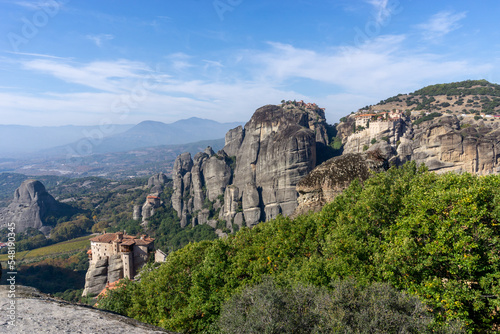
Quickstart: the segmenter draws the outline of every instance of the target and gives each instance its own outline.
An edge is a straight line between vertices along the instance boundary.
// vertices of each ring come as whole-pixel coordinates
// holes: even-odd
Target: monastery
[[[91,243],[91,249],[87,252],[89,256],[89,262],[91,266],[96,264],[99,260],[108,259],[114,255],[121,255],[121,260],[123,264],[123,277],[133,279],[136,273],[148,260],[150,255],[154,250],[154,239],[150,238],[145,235],[142,235],[138,238],[134,236],[128,235],[123,232],[119,232],[115,233],[106,233],[90,239]]]

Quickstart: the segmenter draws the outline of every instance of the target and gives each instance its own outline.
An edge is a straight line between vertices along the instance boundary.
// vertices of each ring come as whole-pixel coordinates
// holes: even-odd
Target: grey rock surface
[[[0,333],[28,333],[53,334],[64,333],[87,334],[91,333],[100,334],[133,333],[137,334],[154,333],[167,333],[176,334],[129,318],[90,307],[71,303],[49,297],[33,288],[16,285],[16,298],[8,298],[7,286],[3,285],[0,288],[0,329]],[[15,301],[15,326],[9,325],[10,318],[7,310],[13,300]]]
[[[240,126],[229,131],[226,135],[224,149],[215,154],[209,148],[203,153],[198,153],[193,161],[187,153],[178,156],[173,168],[174,192],[171,203],[181,219],[181,226],[185,226],[193,219],[192,215],[197,213],[197,223],[210,222],[218,218],[226,221],[227,226],[231,226],[237,214],[241,213],[236,220],[237,225],[253,226],[259,222],[275,218],[278,214],[289,215],[293,213],[297,205],[297,192],[295,188],[298,181],[316,166],[316,147],[328,145],[327,127],[323,110],[314,105],[301,105],[286,104],[278,106],[268,105],[258,109],[244,128]],[[207,201],[212,203],[220,198],[223,194],[224,202],[217,217],[214,208],[206,218],[206,211],[200,216],[199,211],[207,208]]]
[[[108,280],[108,258],[103,258],[105,259],[98,260],[95,264],[91,264],[88,269],[86,274],[85,281],[85,285],[84,290],[82,294],[84,296],[94,295],[98,295],[105,287]],[[116,267],[113,268],[116,269]]]
[[[116,254],[109,257],[107,271],[107,281],[110,282],[114,282],[119,280],[123,278],[123,262],[120,254]]]
[[[400,165],[408,161],[415,161],[419,164],[423,163],[432,171],[442,173],[451,171],[458,172],[468,172],[481,175],[496,173],[500,172],[500,123],[495,121],[489,122],[474,119],[473,115],[466,117],[459,117],[445,114],[430,120],[415,125],[416,118],[407,117],[395,121],[371,122],[369,128],[354,133],[352,127],[354,115],[349,116],[345,122],[339,125],[339,137],[343,138],[344,148],[344,153],[360,153],[364,151],[379,150],[393,165]],[[372,141],[377,141],[373,145]]]
[[[17,233],[22,232],[31,227],[39,230],[48,235],[52,227],[45,225],[45,218],[51,215],[57,215],[60,205],[46,190],[43,184],[39,181],[30,179],[31,180],[25,180],[15,192],[13,200],[8,206],[0,211],[0,227],[7,227],[7,224],[14,223],[15,227]]]
[[[298,204],[293,216],[307,213],[311,211],[315,212],[320,211],[325,204],[331,201],[350,185],[351,182],[357,179],[363,181],[369,178],[373,172],[380,172],[388,169],[388,163],[378,150],[372,152],[352,154],[345,154],[328,160],[317,167],[297,184],[297,192],[299,193]]]
[[[163,191],[164,184],[165,185],[168,181],[168,180],[167,176],[163,173],[159,173],[152,176],[148,179],[148,188],[150,188],[150,192],[155,193],[159,193]]]

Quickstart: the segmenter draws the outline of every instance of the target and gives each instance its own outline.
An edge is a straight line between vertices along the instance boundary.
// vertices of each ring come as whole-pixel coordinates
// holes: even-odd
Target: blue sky
[[[500,32],[497,16],[500,12],[500,2],[493,0],[474,2],[462,0],[427,1],[421,0],[187,0],[180,1],[154,0],[135,1],[55,0],[28,1],[16,0],[0,0],[0,124],[45,125],[91,125],[113,123],[133,124],[145,120],[171,122],[193,116],[221,121],[247,121],[257,107],[267,104],[277,104],[283,99],[294,99],[317,103],[326,109],[327,121],[333,123],[346,114],[399,93],[407,93],[431,84],[483,78],[499,84]]]

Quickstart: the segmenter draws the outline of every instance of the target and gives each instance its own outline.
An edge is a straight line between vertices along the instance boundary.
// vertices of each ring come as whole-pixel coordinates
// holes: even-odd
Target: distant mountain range
[[[190,143],[198,141],[223,138],[228,130],[242,124],[237,122],[231,123],[221,123],[211,120],[193,117],[168,124],[154,121],[144,121],[136,125],[116,125],[108,126],[112,129],[111,133],[104,134],[99,130],[99,126],[82,126],[38,127],[15,125],[0,125],[0,153],[3,158],[26,158],[27,154],[46,157],[66,155],[70,154],[84,156],[96,153],[106,153],[127,151],[145,147],[164,145],[173,145]]]
[[[84,137],[86,133],[99,127],[95,126],[76,126],[72,125],[62,126],[45,126],[41,127],[17,125],[0,125],[0,154],[18,157],[28,153],[36,152],[42,150],[51,148],[57,146],[66,145],[74,142]],[[114,135],[132,128],[134,124],[126,125],[113,125],[111,133],[107,135]]]
[[[105,138],[101,142],[94,145],[92,153],[104,153],[117,152],[162,145],[174,145],[190,143],[205,140],[224,138],[227,131],[242,124],[237,122],[231,123],[221,123],[211,120],[193,117],[168,124],[154,121],[144,121],[131,128],[124,132]],[[76,150],[78,142],[72,144]]]

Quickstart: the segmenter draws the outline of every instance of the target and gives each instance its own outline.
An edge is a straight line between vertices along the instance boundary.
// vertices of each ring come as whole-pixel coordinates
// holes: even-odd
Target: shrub
[[[384,283],[377,283],[364,287],[353,280],[339,281],[332,284],[333,290],[298,284],[292,287],[279,287],[271,278],[266,277],[261,284],[247,288],[235,295],[223,305],[218,324],[221,331],[228,334],[293,333],[426,333],[433,318],[417,297],[397,291],[389,285]]]

